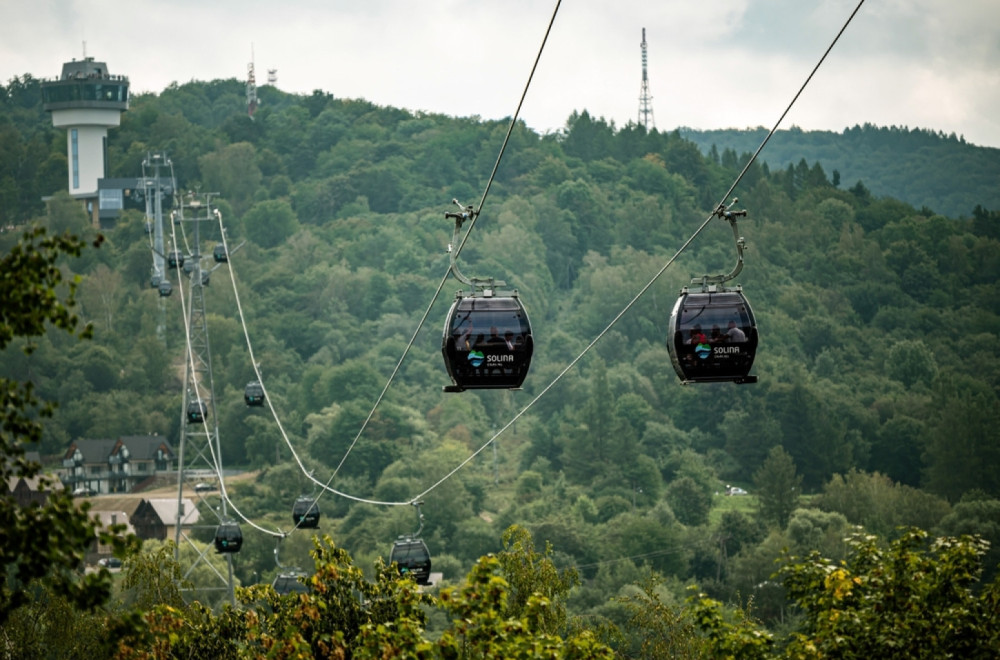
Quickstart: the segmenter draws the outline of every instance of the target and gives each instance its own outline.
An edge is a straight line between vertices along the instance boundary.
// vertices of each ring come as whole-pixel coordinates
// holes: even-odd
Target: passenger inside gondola
[[[728,324],[728,328],[726,333],[727,341],[731,343],[742,343],[747,341],[745,332],[737,326],[735,322],[731,320]]]

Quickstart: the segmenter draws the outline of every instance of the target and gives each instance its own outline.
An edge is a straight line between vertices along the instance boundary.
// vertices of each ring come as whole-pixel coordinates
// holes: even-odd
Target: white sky
[[[317,88],[341,98],[362,98],[383,106],[497,120],[514,114],[557,0],[277,0],[0,0],[0,82],[28,73],[37,78],[57,78],[63,62],[86,55],[107,63],[110,73],[128,75],[134,92],[160,92],[171,83],[245,77],[253,48],[258,87],[266,83],[267,69],[277,69],[277,88],[306,95]],[[647,29],[648,75],[656,128],[667,131],[682,126],[705,129],[772,126],[856,6],[856,0],[566,0],[562,2],[520,116],[539,133],[562,128],[571,112],[586,110],[619,126],[638,118],[641,77],[641,30]],[[867,0],[781,127],[836,131],[865,122],[954,133],[975,144],[1000,148],[1000,3],[996,0]]]

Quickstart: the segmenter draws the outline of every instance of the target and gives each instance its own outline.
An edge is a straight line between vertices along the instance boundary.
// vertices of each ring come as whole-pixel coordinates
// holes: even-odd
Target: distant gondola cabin
[[[477,296],[458,296],[448,314],[442,339],[442,351],[447,371],[454,385],[446,387],[446,391],[460,391],[470,389],[520,389],[529,369],[533,352],[533,338],[526,310],[517,296]]]
[[[429,584],[431,568],[431,558],[427,547],[422,539],[406,537],[395,540],[390,555],[390,564],[395,563],[401,575],[411,575],[418,584]]]
[[[293,593],[307,593],[309,589],[302,579],[306,577],[306,574],[298,571],[291,571],[279,574],[273,581],[272,586],[277,594],[281,596],[287,595]]]
[[[301,528],[317,528],[320,518],[320,510],[316,501],[309,496],[304,495],[297,498],[293,506],[293,520],[294,524]]]
[[[208,414],[207,407],[204,401],[197,399],[189,402],[186,415],[188,423],[200,423],[204,422]]]
[[[739,287],[733,289],[710,286],[703,289],[691,291],[684,287],[672,311],[669,324],[667,344],[673,367],[683,383],[702,383],[719,382],[752,383],[757,381],[757,377],[749,374],[754,361],[758,343],[758,335],[754,316],[748,301]]]
[[[228,256],[225,245],[220,243],[214,247],[213,252],[213,258],[215,262],[219,263],[228,262]]]
[[[214,542],[217,552],[222,553],[235,553],[240,551],[243,539],[241,530],[239,524],[234,521],[224,521],[217,527]]]
[[[246,385],[244,395],[246,406],[256,407],[263,406],[265,402],[265,397],[262,384],[258,381],[251,381]]]

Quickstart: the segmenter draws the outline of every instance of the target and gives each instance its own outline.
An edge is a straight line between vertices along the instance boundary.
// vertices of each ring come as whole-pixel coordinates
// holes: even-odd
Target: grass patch
[[[717,525],[720,521],[724,513],[728,511],[737,511],[748,516],[754,516],[758,510],[758,502],[756,497],[752,495],[732,496],[725,495],[721,493],[713,495],[713,503],[712,508],[709,513],[709,524],[713,526]]]

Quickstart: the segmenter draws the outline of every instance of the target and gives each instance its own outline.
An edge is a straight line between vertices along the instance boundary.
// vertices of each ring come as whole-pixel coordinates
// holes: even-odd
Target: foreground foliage
[[[521,529],[511,528],[506,537],[518,539],[498,556],[482,556],[461,584],[430,594],[379,561],[375,581],[367,580],[346,551],[336,548],[328,537],[314,543],[315,573],[304,580],[309,592],[279,597],[268,584],[239,590],[240,606],[214,613],[199,604],[160,604],[146,614],[146,632],[122,640],[116,657],[122,660],[185,657],[242,658],[350,657],[357,658],[690,658],[755,660],[825,658],[994,658],[1000,647],[1000,584],[978,585],[985,543],[975,537],[934,537],[912,529],[885,546],[869,534],[852,536],[848,558],[835,562],[816,553],[806,558],[788,557],[776,576],[795,604],[792,626],[781,635],[765,630],[754,617],[753,608],[724,605],[693,588],[685,603],[666,602],[660,578],[651,578],[629,597],[618,599],[630,614],[621,631],[612,631],[591,621],[553,627],[566,613],[548,595],[565,590],[546,556],[531,551],[532,539]],[[427,620],[436,613],[444,615],[449,623],[439,635],[428,635]],[[518,597],[510,579],[534,586],[520,606],[511,607]],[[633,648],[622,642],[630,635],[642,641]]]
[[[615,654],[588,629],[562,635],[552,627],[566,612],[543,593],[564,591],[546,559],[534,553],[522,531],[511,531],[520,541],[501,557],[482,557],[461,585],[445,588],[435,597],[421,591],[413,580],[401,577],[395,567],[378,562],[376,580],[368,581],[346,551],[335,547],[329,537],[314,542],[315,573],[304,580],[309,592],[279,596],[269,584],[240,589],[238,609],[227,607],[217,615],[198,603],[188,605],[160,604],[147,613],[145,633],[126,637],[119,646],[116,658],[144,660],[179,657],[247,658],[350,657],[359,658],[612,658]],[[515,594],[503,567],[517,566],[520,582],[537,587],[514,608]],[[451,623],[437,639],[428,638],[425,628],[429,611],[440,610]]]
[[[6,488],[0,500],[0,625],[4,625],[19,608],[35,599],[66,597],[71,605],[90,609],[106,601],[111,585],[107,570],[84,576],[78,574],[87,547],[98,533],[99,525],[89,518],[86,507],[76,507],[69,492],[53,487],[45,477],[39,482],[46,499],[23,504]],[[27,355],[35,349],[31,341],[52,327],[74,334],[80,322],[74,310],[78,278],[65,279],[61,262],[68,256],[78,257],[86,243],[72,234],[50,236],[45,228],[37,227],[27,231],[0,262],[0,352],[20,337],[27,340],[20,348]],[[31,479],[37,476],[41,466],[25,458],[25,451],[34,449],[42,436],[41,418],[50,417],[55,406],[36,397],[32,381],[0,378],[0,473],[9,485],[19,478]],[[101,531],[101,540],[122,550],[125,542],[107,531]],[[77,333],[82,338],[90,338],[91,326],[85,325]],[[93,243],[100,246],[100,235]]]

